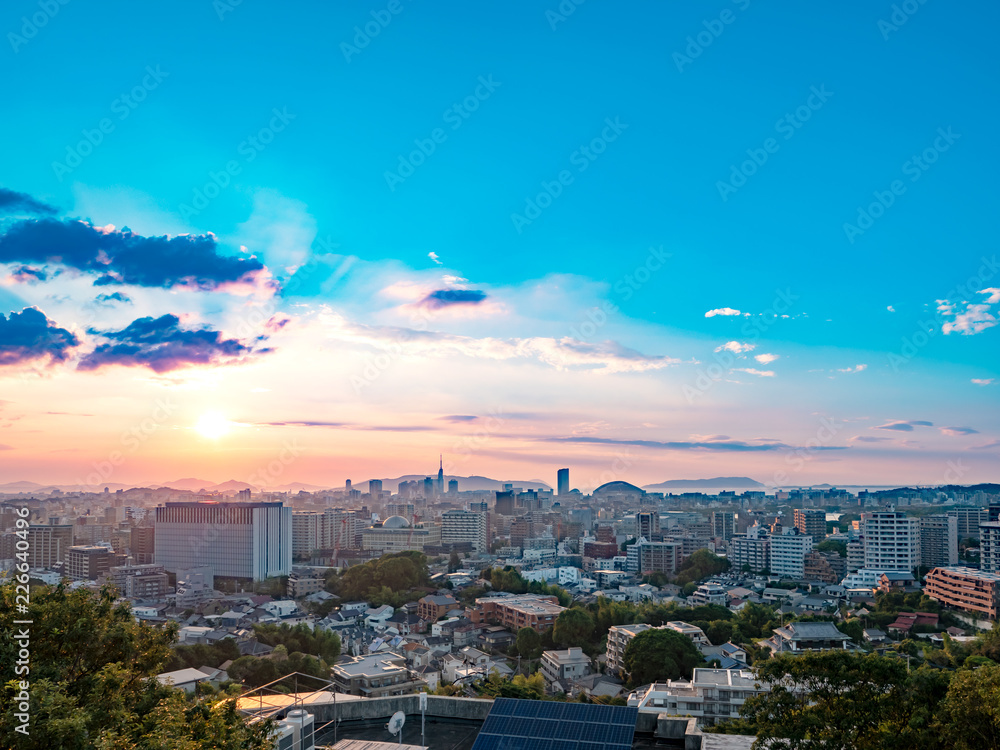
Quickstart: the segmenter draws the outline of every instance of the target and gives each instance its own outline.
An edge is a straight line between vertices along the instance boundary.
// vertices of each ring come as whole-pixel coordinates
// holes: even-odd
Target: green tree
[[[727,559],[716,555],[707,549],[699,549],[690,555],[680,567],[676,580],[677,584],[683,586],[689,583],[698,581],[709,576],[724,572],[729,569],[730,563]]]
[[[516,638],[515,645],[519,654],[526,659],[537,659],[541,654],[541,639],[537,631],[528,627],[523,627],[518,632]]]
[[[626,648],[623,658],[624,667],[629,676],[629,686],[633,687],[638,685],[682,677],[690,678],[694,667],[702,662],[701,655],[689,637],[671,630],[651,629],[643,632],[632,639]]]
[[[1000,750],[1000,666],[995,665],[959,670],[953,678],[941,706],[938,719],[941,732],[950,747],[956,750]]]
[[[837,552],[840,557],[845,558],[847,557],[847,547],[846,542],[830,539],[825,539],[814,547],[815,550],[821,552]]]
[[[63,586],[33,586],[28,613],[16,614],[14,586],[0,586],[0,628],[5,635],[0,641],[0,685],[4,686],[5,709],[0,715],[0,746],[16,748],[64,748],[68,750],[152,750],[156,748],[270,748],[271,721],[247,726],[230,699],[202,698],[159,683],[155,678],[168,658],[177,626],[157,628],[135,620],[128,603],[117,602],[113,591],[107,588],[97,595],[85,589],[70,591]],[[30,736],[15,732],[17,722],[10,708],[25,676],[14,673],[19,646],[10,634],[18,632],[13,619],[31,620]]]
[[[590,614],[584,608],[574,607],[560,613],[556,619],[552,634],[553,642],[557,645],[568,647],[573,646],[581,646],[589,644],[594,631],[594,621]]]
[[[724,729],[757,735],[754,748],[849,750],[864,748],[883,750],[938,747],[933,733],[928,731],[926,719],[934,710],[941,693],[940,684],[922,677],[924,690],[913,690],[916,684],[908,681],[906,662],[873,654],[863,655],[847,651],[828,651],[798,655],[782,654],[754,665],[756,679],[771,689],[749,698],[741,711],[742,718]]]
[[[449,557],[448,569],[449,573],[453,573],[458,570],[461,566],[461,559],[458,554],[457,551],[453,550]]]

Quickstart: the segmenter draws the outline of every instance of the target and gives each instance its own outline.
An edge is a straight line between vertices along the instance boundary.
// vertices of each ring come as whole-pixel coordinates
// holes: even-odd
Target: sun
[[[208,439],[216,440],[224,436],[230,431],[231,423],[222,415],[216,412],[209,412],[202,415],[199,419],[194,428],[199,434]]]

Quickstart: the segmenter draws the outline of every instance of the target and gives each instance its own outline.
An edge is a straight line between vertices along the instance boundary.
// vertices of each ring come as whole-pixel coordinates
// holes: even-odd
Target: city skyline
[[[986,61],[998,8],[980,7],[977,22],[929,3],[899,24],[888,7],[771,9],[742,0],[713,9],[642,6],[629,16],[589,3],[564,16],[553,8],[422,8],[414,4],[309,6],[284,16],[253,4],[184,2],[163,9],[108,3],[96,14],[70,3],[29,33],[37,4],[21,3],[6,16],[4,70],[19,81],[0,131],[8,145],[0,196],[0,481],[103,486],[206,476],[268,487],[387,477],[443,453],[447,475],[556,480],[556,468],[571,467],[571,486],[589,489],[615,478],[641,486],[671,480],[745,475],[767,485],[944,485],[996,481],[1000,450],[1000,275],[991,232],[997,82]],[[134,34],[137,20],[160,31],[154,36]]]

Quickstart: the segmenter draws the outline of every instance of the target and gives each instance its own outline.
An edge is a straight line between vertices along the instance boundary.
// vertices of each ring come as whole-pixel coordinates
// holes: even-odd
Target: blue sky
[[[316,397],[331,412],[356,412],[353,424],[383,421],[403,462],[462,442],[462,422],[420,436],[411,429],[441,411],[483,415],[492,401],[535,416],[495,435],[455,472],[545,476],[556,461],[599,476],[614,454],[590,444],[550,451],[534,444],[585,432],[609,440],[695,443],[695,448],[638,448],[629,473],[634,482],[734,472],[769,480],[818,429],[823,414],[845,423],[790,481],[941,483],[956,460],[964,481],[995,480],[1000,382],[996,320],[1000,271],[994,264],[997,60],[990,35],[1000,10],[987,3],[887,5],[814,3],[776,9],[759,2],[583,4],[305,3],[288,10],[257,2],[180,2],[148,8],[108,1],[97,8],[70,0],[53,15],[36,3],[9,2],[0,18],[8,106],[0,127],[5,156],[1,185],[55,207],[61,220],[82,219],[147,236],[214,233],[221,256],[256,256],[268,274],[267,312],[293,324],[237,331],[247,298],[223,289],[180,290],[123,284],[132,304],[95,307],[82,297],[92,278],[17,279],[0,287],[4,313],[35,306],[80,342],[66,362],[82,361],[103,340],[87,327],[121,331],[141,316],[179,315],[181,328],[220,331],[220,341],[257,337],[266,352],[233,361],[194,358],[143,378],[149,359],[89,370],[46,364],[37,380],[18,379],[13,405],[29,417],[74,381],[131,394],[111,408],[126,427],[168,380],[188,397],[179,416],[115,472],[135,482],[159,465],[178,471],[200,451],[184,452],[185,425],[218,400],[219,379],[242,378],[265,399],[221,404],[231,434],[209,445],[244,475],[288,437],[250,424],[301,421]],[[356,465],[375,474],[394,470],[359,447],[333,467],[322,458],[356,445],[336,428],[302,428],[307,454],[284,476],[329,483]],[[297,347],[314,352],[336,383],[323,393],[292,385]],[[10,427],[0,465],[23,450],[38,474],[55,469],[29,438]],[[356,377],[388,345],[407,363],[359,389]],[[78,166],[72,151],[103,122],[107,132]],[[195,195],[234,164],[217,196],[200,208]],[[433,291],[471,292],[436,307],[427,301]],[[780,441],[781,450],[743,451],[759,439]],[[78,476],[96,460],[83,453],[69,460]],[[97,459],[118,441],[113,427]],[[581,325],[605,315],[590,337]],[[929,421],[905,431],[882,425]],[[46,19],[34,35],[24,19]]]

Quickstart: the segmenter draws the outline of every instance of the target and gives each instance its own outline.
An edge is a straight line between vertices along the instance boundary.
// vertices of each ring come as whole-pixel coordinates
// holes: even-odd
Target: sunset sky
[[[986,3],[914,3],[915,13],[894,16],[892,2],[851,7],[829,1],[771,8],[758,0],[693,4],[374,2],[276,4],[230,0],[145,4],[67,2],[53,15],[36,2],[11,1],[0,12],[5,103],[0,135],[0,482],[156,484],[188,476],[269,486],[298,482],[326,486],[436,470],[439,452],[449,474],[555,482],[556,469],[570,466],[572,486],[587,490],[612,478],[641,483],[741,474],[768,484],[966,484],[1000,479],[1000,266],[997,261],[997,7]]]

